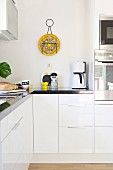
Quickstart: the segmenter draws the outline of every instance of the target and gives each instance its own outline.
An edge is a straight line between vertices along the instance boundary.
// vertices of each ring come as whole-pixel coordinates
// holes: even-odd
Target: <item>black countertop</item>
[[[4,101],[4,103],[0,104],[0,120],[1,120],[6,116],[17,107],[30,96],[33,94],[93,94],[93,90],[79,89],[63,89],[53,90],[49,90],[45,91],[41,89],[38,89],[34,90],[30,93],[26,92],[28,93],[22,93],[24,94],[15,97],[10,98],[4,97],[3,99],[3,96],[1,97],[0,98],[1,101]]]
[[[39,90],[35,90],[30,94],[93,94],[93,90],[83,89],[65,89],[51,90],[45,90],[37,89]]]

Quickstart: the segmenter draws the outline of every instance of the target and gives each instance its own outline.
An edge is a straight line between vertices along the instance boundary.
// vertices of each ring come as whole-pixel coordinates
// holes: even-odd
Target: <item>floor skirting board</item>
[[[113,154],[33,154],[32,161],[31,163],[113,163]]]

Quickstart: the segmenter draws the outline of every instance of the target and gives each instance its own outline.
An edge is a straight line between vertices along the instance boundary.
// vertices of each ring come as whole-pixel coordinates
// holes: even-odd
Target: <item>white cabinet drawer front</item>
[[[95,108],[95,126],[113,126],[113,105],[96,105]]]
[[[73,107],[75,106],[64,105],[60,105],[59,108],[59,125],[62,126],[94,126],[94,112],[93,105],[89,105],[89,106],[87,105],[83,107],[81,106],[77,106]]]
[[[95,130],[95,153],[113,153],[113,128],[111,127],[96,127]]]
[[[91,153],[93,152],[94,142],[93,143],[94,139],[94,128],[92,127],[84,128],[80,127],[82,128],[71,128],[61,127],[59,130],[59,152],[62,153]]]
[[[9,138],[11,137],[11,133],[2,143],[1,145],[2,151],[2,160],[3,168],[2,166],[3,170],[13,170],[14,169],[14,165],[15,165],[14,159],[13,158],[13,162],[11,158],[14,154],[10,154],[13,152],[10,153],[9,151],[9,147],[10,139]]]
[[[81,105],[84,104],[82,105],[87,104],[92,104],[94,100],[93,94],[60,94],[59,97],[59,104],[66,104],[75,105],[79,104]]]
[[[23,148],[24,130],[24,122],[22,118],[18,123],[8,135],[4,140],[2,143],[2,158],[4,169],[11,170],[12,170],[19,157],[22,152]],[[6,166],[9,164],[9,167]],[[8,168],[5,168],[6,167]]]
[[[20,106],[13,111],[8,115],[8,133],[16,124],[23,116],[23,109],[21,104]]]
[[[1,130],[0,135],[0,141],[1,141],[6,137],[8,133],[7,128],[8,124],[7,126],[7,117],[4,118],[4,119],[0,121],[0,132]]]
[[[8,137],[9,139],[9,147],[8,151],[9,149],[8,160],[9,163],[14,162],[16,163],[23,150],[24,142],[24,133],[25,135],[24,130],[25,130],[24,125],[24,121],[22,118],[11,132]]]

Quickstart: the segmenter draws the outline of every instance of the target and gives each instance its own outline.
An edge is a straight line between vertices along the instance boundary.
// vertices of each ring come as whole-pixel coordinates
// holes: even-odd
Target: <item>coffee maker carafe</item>
[[[72,89],[86,89],[86,62],[74,62],[72,65]]]

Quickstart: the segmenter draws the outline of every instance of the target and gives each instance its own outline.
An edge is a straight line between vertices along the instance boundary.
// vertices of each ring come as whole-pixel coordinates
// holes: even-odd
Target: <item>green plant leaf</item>
[[[11,74],[11,70],[10,66],[7,62],[3,62],[1,63],[0,64],[0,76],[3,78],[5,78]]]

